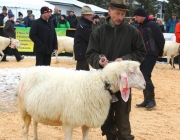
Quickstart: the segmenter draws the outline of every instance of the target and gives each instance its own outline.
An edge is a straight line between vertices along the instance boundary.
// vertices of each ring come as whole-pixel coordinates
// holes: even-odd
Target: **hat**
[[[105,17],[109,16],[108,12],[105,12],[104,15]]]
[[[71,9],[69,12],[73,12],[74,14],[74,10]]]
[[[96,15],[91,19],[95,20],[93,19],[99,19],[101,18],[97,15]]]
[[[15,14],[10,13],[9,15],[8,13],[8,17],[9,19],[15,16],[13,15]]]
[[[88,6],[83,6],[81,10],[81,14],[83,15],[84,14],[93,14],[93,13],[90,7]]]
[[[7,10],[6,6],[3,6],[2,10]]]
[[[177,16],[177,14],[176,13],[172,13],[172,16]]]
[[[64,19],[66,19],[66,16],[64,14],[60,15],[64,17]]]
[[[47,6],[43,6],[45,7],[42,7],[40,11],[41,11],[41,14],[49,13],[50,11],[48,7]]]
[[[108,3],[108,5],[114,8],[121,10],[129,11],[129,7],[126,2],[125,0],[110,0],[112,1]]]
[[[23,16],[24,15],[20,12],[18,12],[18,16],[22,16],[21,15]]]
[[[144,9],[140,7],[141,8],[137,8],[134,12],[134,16],[136,16],[147,17],[147,14]]]

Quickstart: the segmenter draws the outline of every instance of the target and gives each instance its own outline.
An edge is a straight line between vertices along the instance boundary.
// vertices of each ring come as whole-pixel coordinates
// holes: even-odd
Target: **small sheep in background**
[[[58,44],[58,49],[56,53],[56,63],[60,62],[58,60],[58,54],[62,53],[62,51],[68,52],[69,53],[73,53],[73,59],[74,57],[74,52],[73,48],[74,44],[74,38],[66,36],[57,36]]]
[[[0,53],[2,56],[0,59],[0,63],[1,61],[4,56],[3,50],[6,49],[7,45],[8,46],[12,48],[19,48],[20,47],[20,43],[19,40],[17,40],[13,38],[9,39],[11,38],[8,38],[0,36]]]
[[[180,44],[176,42],[172,41],[165,41],[164,52],[163,51],[163,56],[167,56],[167,61],[166,65],[163,66],[163,68],[169,64],[170,62],[170,57],[171,59],[171,63],[172,69],[176,68],[174,66],[174,57],[179,54],[179,46]],[[180,63],[179,61],[178,63]]]
[[[110,63],[100,70],[94,71],[77,71],[66,69],[61,69],[50,67],[46,67],[44,66],[32,68],[32,70],[26,75],[22,79],[19,84],[17,89],[19,101],[21,116],[24,122],[23,135],[24,133],[24,140],[28,140],[28,134],[29,126],[31,122],[31,118],[33,118],[34,132],[34,140],[38,140],[37,131],[37,126],[39,122],[46,125],[58,126],[62,126],[65,133],[65,140],[72,140],[72,132],[73,128],[81,126],[83,134],[83,140],[87,140],[88,136],[89,128],[94,128],[99,127],[103,124],[107,117],[109,110],[111,102],[112,97],[109,92],[105,87],[106,82],[110,84],[110,89],[113,94],[120,90],[123,99],[127,101],[129,97],[128,95],[131,87],[141,89],[145,89],[145,81],[143,76],[139,68],[140,63],[133,61],[122,61],[120,62],[114,62]]]

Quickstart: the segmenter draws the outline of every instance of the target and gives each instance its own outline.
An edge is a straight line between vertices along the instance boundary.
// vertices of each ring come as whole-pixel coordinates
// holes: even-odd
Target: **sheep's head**
[[[20,43],[19,40],[12,38],[11,41],[10,47],[14,49],[15,48],[19,48],[20,47]]]
[[[122,61],[120,62],[114,62],[107,65],[104,69],[105,69],[110,73],[114,73],[110,76],[112,77],[108,77],[109,81],[109,82],[112,86],[110,89],[115,92],[116,91],[120,90],[121,92],[122,97],[124,101],[127,101],[129,97],[130,89],[132,87],[140,89],[145,89],[145,81],[143,76],[142,73],[139,68],[140,64],[139,62],[133,61]]]

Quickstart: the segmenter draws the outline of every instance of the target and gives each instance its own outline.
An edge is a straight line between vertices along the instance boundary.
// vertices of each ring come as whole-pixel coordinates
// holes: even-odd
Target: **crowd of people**
[[[156,106],[155,95],[155,87],[151,79],[151,74],[158,57],[162,57],[165,41],[163,34],[165,31],[162,27],[162,21],[159,19],[155,20],[153,16],[146,13],[145,9],[141,8],[137,8],[134,12],[134,18],[130,18],[130,24],[125,23],[124,19],[128,10],[128,4],[123,0],[112,0],[109,3],[108,13],[105,13],[105,19],[101,23],[99,16],[93,14],[92,9],[88,6],[83,6],[81,10],[82,15],[78,23],[73,10],[70,10],[68,18],[60,12],[57,6],[54,10],[54,14],[52,14],[52,10],[47,7],[42,7],[40,11],[41,13],[41,17],[33,21],[32,11],[28,9],[28,15],[24,19],[21,13],[17,21],[19,21],[31,25],[29,36],[34,43],[34,50],[36,57],[36,66],[43,66],[41,65],[49,66],[51,63],[51,53],[57,50],[57,38],[55,30],[55,27],[62,28],[76,28],[74,39],[74,51],[76,63],[76,70],[83,70],[90,71],[89,64],[96,69],[103,69],[109,62],[114,61],[119,62],[125,60],[131,60],[141,62],[140,69],[146,81],[146,86],[143,91],[144,99],[142,103],[135,105],[138,107],[143,107],[150,109]],[[107,119],[101,128],[102,130],[102,135],[106,135],[107,140],[134,140],[134,137],[131,133],[131,128],[129,119],[129,115],[131,110],[131,93],[128,101],[124,102],[121,97],[120,91],[115,94],[118,100],[111,105]],[[175,14],[172,14],[172,19],[167,22],[166,32],[175,33],[177,42],[180,42],[180,21],[175,19]],[[14,37],[14,32],[11,36],[7,31],[7,26],[11,26],[13,32],[14,16],[12,12],[7,15],[9,19],[6,23],[4,29],[4,33],[6,33],[6,37]],[[17,56],[17,61],[23,60],[23,56]],[[5,10],[7,11],[6,7],[3,7],[3,16]]]

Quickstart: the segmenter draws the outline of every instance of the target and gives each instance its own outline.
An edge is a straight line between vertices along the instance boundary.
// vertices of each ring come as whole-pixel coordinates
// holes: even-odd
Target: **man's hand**
[[[108,64],[108,61],[106,57],[104,56],[102,56],[101,58],[100,56],[99,65],[103,67]]]
[[[123,60],[122,58],[118,58],[114,61],[117,62],[119,62]]]

